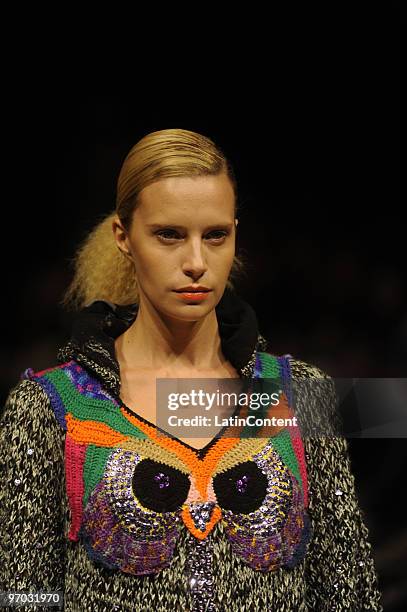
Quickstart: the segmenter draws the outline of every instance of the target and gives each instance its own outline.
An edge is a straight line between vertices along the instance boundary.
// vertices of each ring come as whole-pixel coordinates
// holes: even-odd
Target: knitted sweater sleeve
[[[9,393],[0,420],[0,469],[2,476],[0,492],[0,591],[22,590],[32,592],[43,590],[55,591],[64,589],[64,567],[65,557],[62,508],[62,495],[64,483],[64,445],[62,431],[53,413],[48,396],[37,382],[30,380],[21,380]]]
[[[383,611],[371,545],[363,511],[358,500],[346,438],[335,433],[340,425],[337,396],[334,381],[320,369],[294,360],[291,364],[294,378],[303,375],[310,378],[299,385],[298,402],[302,419],[321,419],[327,435],[308,435],[304,441],[308,469],[309,491],[309,512],[314,532],[305,562],[307,603],[310,609],[322,611]]]

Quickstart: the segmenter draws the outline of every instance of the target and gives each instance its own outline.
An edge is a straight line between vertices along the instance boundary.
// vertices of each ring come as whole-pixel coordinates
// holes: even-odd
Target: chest
[[[307,511],[308,497],[306,463],[301,440],[285,428],[271,438],[221,438],[201,457],[183,445],[181,440],[158,440],[154,430],[141,422],[141,418],[154,418],[155,379],[147,376],[122,377],[122,398],[128,408],[140,411],[140,418],[132,419],[97,379],[75,362],[69,362],[37,378],[49,397],[56,417],[66,432],[65,447],[66,489],[70,512],[68,539],[74,542],[81,541],[89,558],[108,568],[139,576],[157,574],[180,560],[176,541],[187,534],[193,550],[183,558],[195,565],[195,553],[201,555],[203,542],[209,546],[219,538],[227,539],[234,555],[246,563],[252,570],[273,571],[283,566],[293,567],[302,560],[310,533]],[[209,548],[204,548],[205,560],[214,558]],[[192,568],[181,565],[179,572],[190,572]],[[207,441],[201,439],[196,449]]]
[[[169,372],[156,374],[125,371],[121,371],[121,386],[120,397],[126,406],[137,416],[141,417],[153,425],[157,425],[157,378],[176,378],[180,379],[201,378],[218,380],[228,378],[239,378],[238,372],[231,366],[226,370],[222,370],[191,373],[179,372],[177,374]],[[197,449],[201,449],[211,442],[222,429],[221,423],[213,434],[213,428],[211,435],[205,435],[205,429],[199,432],[199,437],[188,437],[179,435],[174,430],[169,433],[176,435],[177,439]],[[209,389],[208,383],[205,381],[205,389]],[[185,389],[189,388],[187,383]]]

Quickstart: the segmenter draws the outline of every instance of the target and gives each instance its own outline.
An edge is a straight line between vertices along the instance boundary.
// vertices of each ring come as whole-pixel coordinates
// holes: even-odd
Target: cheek
[[[223,267],[228,269],[232,266],[235,254],[235,249],[234,245],[224,251],[223,255],[221,259]]]
[[[160,283],[160,273],[162,273],[162,266],[160,267],[157,261],[157,257],[155,257],[145,250],[139,248],[137,251],[133,251],[134,257],[134,265],[135,271],[139,284],[143,286],[150,284],[154,279]]]
[[[167,274],[169,261],[168,262],[168,258],[158,257],[145,257],[140,259],[140,268],[138,268],[139,274],[148,279],[155,281],[159,280]]]

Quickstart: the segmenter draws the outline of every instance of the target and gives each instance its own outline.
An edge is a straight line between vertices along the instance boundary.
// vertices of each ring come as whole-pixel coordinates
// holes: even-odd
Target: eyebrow
[[[185,226],[168,223],[156,223],[152,224],[147,224],[147,227],[153,229],[168,228],[168,227],[179,230],[186,230]],[[233,223],[225,223],[219,222],[221,223],[211,224],[204,229],[208,230],[218,228],[220,227],[230,229],[233,227]]]

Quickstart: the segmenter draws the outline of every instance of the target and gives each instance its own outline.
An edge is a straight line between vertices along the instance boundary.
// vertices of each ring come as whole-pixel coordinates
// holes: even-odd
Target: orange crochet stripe
[[[202,459],[197,456],[193,450],[186,447],[176,440],[169,437],[158,435],[158,431],[152,426],[143,422],[136,417],[127,413],[121,408],[122,415],[158,444],[163,447],[172,451],[176,456],[182,460],[192,473],[196,474],[196,487],[204,498],[205,497],[208,485],[214,469],[218,462],[225,452],[231,449],[238,444],[240,438],[220,438]]]
[[[82,444],[91,444],[108,447],[115,447],[128,440],[128,436],[122,434],[114,430],[105,424],[91,420],[84,420],[76,419],[71,413],[67,413],[66,416],[67,430],[75,442]]]

